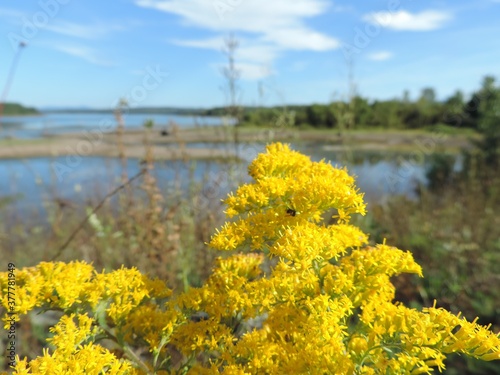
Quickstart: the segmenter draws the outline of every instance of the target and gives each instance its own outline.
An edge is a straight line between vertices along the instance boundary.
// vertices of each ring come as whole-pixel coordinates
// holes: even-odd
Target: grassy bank
[[[231,152],[233,143],[267,143],[275,141],[286,142],[295,142],[299,141],[328,143],[340,150],[395,151],[408,152],[413,151],[420,145],[429,152],[438,151],[457,152],[470,146],[470,141],[478,138],[478,134],[472,134],[468,131],[456,134],[449,134],[445,132],[431,132],[424,130],[411,130],[407,131],[397,130],[387,131],[357,130],[342,133],[331,130],[319,129],[311,129],[303,130],[283,128],[236,128],[223,126],[180,130],[165,133],[157,129],[152,133],[149,147],[153,148],[154,157],[159,160],[185,160],[218,159],[238,156]],[[145,130],[130,130],[124,132],[119,140],[115,132],[102,134],[96,139],[77,133],[60,135],[31,140],[9,139],[0,140],[0,158],[22,158],[64,155],[80,155],[79,148],[85,145],[85,156],[119,157],[117,143],[122,142],[128,157],[139,158],[146,153],[144,145]],[[227,147],[213,147],[209,144],[223,144]]]

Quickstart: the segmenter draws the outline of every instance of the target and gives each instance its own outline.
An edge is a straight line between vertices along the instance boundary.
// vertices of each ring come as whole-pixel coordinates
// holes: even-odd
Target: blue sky
[[[34,106],[82,106],[110,108],[122,97],[126,97],[132,106],[167,106],[200,107],[221,106],[228,103],[221,87],[224,83],[220,70],[226,60],[221,51],[225,39],[232,32],[240,42],[235,61],[241,72],[240,87],[240,102],[247,105],[258,104],[268,105],[322,103],[347,97],[349,60],[358,94],[373,99],[400,98],[406,88],[415,99],[424,87],[434,87],[440,100],[460,89],[467,94],[479,87],[482,77],[488,74],[500,78],[500,0],[446,1],[387,0],[383,1],[275,0],[25,0],[1,2],[0,11],[0,90],[4,87],[19,41],[26,41],[7,100]]]

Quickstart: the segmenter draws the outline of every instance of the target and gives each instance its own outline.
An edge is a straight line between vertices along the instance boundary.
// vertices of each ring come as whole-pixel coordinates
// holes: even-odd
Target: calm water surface
[[[29,139],[30,138],[38,138],[45,135],[49,135],[72,132],[80,132],[86,130],[98,129],[105,126],[107,129],[115,127],[116,121],[114,115],[110,113],[45,113],[39,116],[16,116],[2,117],[1,121],[0,138],[8,137]],[[182,128],[189,128],[199,126],[206,126],[219,125],[222,120],[218,117],[198,117],[174,115],[144,114],[124,114],[123,118],[127,129],[137,129],[142,127],[147,120],[153,120],[158,128],[167,127],[172,120]]]
[[[42,212],[48,203],[56,199],[63,199],[76,204],[81,203],[95,204],[110,191],[120,184],[123,168],[120,160],[112,158],[94,157],[86,157],[65,173],[60,173],[59,166],[68,164],[66,157],[0,160],[0,215],[4,215],[7,207],[9,212],[26,213],[34,211]],[[313,160],[328,159],[333,165],[346,166],[350,173],[356,176],[356,183],[368,201],[382,200],[392,195],[402,194],[411,197],[415,197],[415,188],[420,183],[426,183],[425,172],[427,163],[417,164],[412,162],[411,155],[400,155],[396,158],[378,153],[369,153],[349,155],[327,151],[326,145],[294,144],[294,148],[311,156]],[[219,200],[235,188],[238,183],[249,181],[247,174],[247,165],[258,153],[264,151],[264,144],[239,144],[238,153],[245,161],[240,164],[228,164],[209,161],[160,161],[156,163],[154,172],[163,194],[167,197],[177,191],[186,191],[196,187],[207,200]],[[138,160],[130,158],[127,162],[126,171],[129,177],[137,173],[141,167]],[[234,147],[232,146],[199,144],[198,147]]]
[[[25,159],[0,160],[0,215],[27,215],[36,210],[43,217],[46,205],[56,199],[61,199],[78,204],[85,203],[94,204],[120,183],[123,169],[120,159],[98,157],[85,157],[75,164],[69,163],[65,157],[46,157]],[[351,174],[355,175],[357,185],[368,201],[383,200],[392,195],[404,195],[414,198],[416,185],[426,183],[425,173],[429,161],[417,161],[410,155],[375,152],[332,152],[329,144],[301,142],[291,144],[294,148],[310,156],[314,160],[327,159],[334,165],[346,166]],[[236,184],[250,180],[246,173],[248,163],[264,150],[264,144],[249,143],[237,145],[237,151],[243,163],[231,165],[209,161],[186,162],[178,161],[162,161],[155,164],[155,173],[160,188],[165,196],[177,192],[197,188],[206,200],[219,200],[236,188]],[[41,116],[3,118],[0,135],[21,138],[37,138],[44,135],[95,129],[104,121],[115,122],[112,114],[49,113]],[[148,118],[153,120],[158,128],[168,126],[169,121],[174,121],[181,127],[209,126],[221,124],[221,118],[196,118],[184,116],[130,114],[124,117],[127,128],[140,128]],[[139,160],[129,159],[125,168],[129,177],[140,171]],[[194,147],[226,148],[235,152],[235,145],[198,143],[188,145]],[[62,165],[74,165],[67,173],[60,173],[58,168]]]

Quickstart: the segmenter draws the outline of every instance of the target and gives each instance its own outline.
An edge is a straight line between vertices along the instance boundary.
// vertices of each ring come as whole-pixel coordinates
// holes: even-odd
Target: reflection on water
[[[3,207],[0,214],[5,215],[5,205],[12,212],[22,213],[38,211],[43,218],[44,202],[52,202],[54,198],[67,200],[74,203],[95,204],[121,182],[122,168],[120,160],[112,158],[94,157],[83,158],[69,172],[61,174],[57,166],[69,165],[65,157],[37,158],[25,160],[15,159],[0,161],[0,203]],[[415,197],[415,188],[418,183],[426,183],[425,171],[429,161],[416,159],[415,155],[405,154],[390,155],[379,152],[331,152],[325,144],[292,143],[293,148],[311,156],[313,160],[329,159],[333,165],[346,166],[351,174],[356,176],[357,186],[365,195],[367,201],[382,200],[392,195],[402,194],[411,197]],[[166,197],[176,191],[187,191],[197,185],[206,200],[218,201],[235,188],[237,184],[249,180],[247,173],[247,165],[256,155],[264,150],[264,144],[250,144],[240,143],[236,149],[243,162],[239,164],[230,164],[207,161],[162,161],[156,163],[154,172],[162,192]],[[138,173],[141,167],[137,159],[129,159],[127,165],[128,177]],[[222,147],[235,150],[234,145],[199,143],[189,147]]]
[[[356,151],[348,148],[341,151],[331,151],[330,145],[318,143],[308,143],[303,145],[297,144],[296,149],[308,155],[314,160],[318,161],[323,159],[328,160],[334,165],[347,168],[350,174],[356,176],[356,185],[365,195],[365,201],[381,201],[392,195],[405,195],[411,198],[415,198],[417,185],[426,183],[425,173],[428,166],[429,160],[415,159],[414,155],[410,154],[375,151]]]

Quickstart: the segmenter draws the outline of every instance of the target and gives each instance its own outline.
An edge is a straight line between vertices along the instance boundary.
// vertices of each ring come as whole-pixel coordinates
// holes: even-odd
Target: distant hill
[[[41,113],[36,109],[32,107],[26,107],[20,104],[16,103],[0,103],[0,107],[3,106],[3,111],[1,111],[1,114],[5,116],[13,115],[36,115]]]

